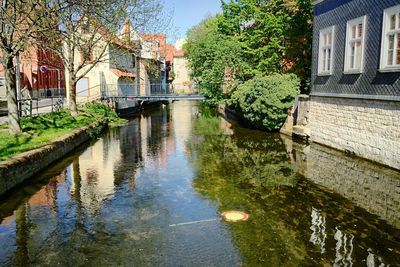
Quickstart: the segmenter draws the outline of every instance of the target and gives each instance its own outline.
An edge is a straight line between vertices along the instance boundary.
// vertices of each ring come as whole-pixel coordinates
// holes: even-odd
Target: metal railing
[[[98,85],[85,90],[81,90],[77,92],[78,100],[78,104],[80,104],[101,100],[106,100],[117,103],[123,106],[130,106],[143,101],[156,101],[171,100],[188,99],[197,100],[201,98],[197,90],[193,85],[183,84],[167,84],[157,83],[143,84],[140,91],[136,83],[133,84],[108,84]],[[32,98],[30,91],[25,88],[21,90],[21,100],[18,101],[20,116],[32,116],[44,113],[57,112],[63,109],[66,104],[65,89],[55,89],[51,91],[51,97],[49,93],[41,93],[35,90],[36,96]],[[2,115],[7,115],[6,111]]]
[[[56,112],[60,112],[64,107],[65,103],[65,97],[63,96],[56,96],[58,97],[35,98],[30,98],[22,99],[18,101],[19,105],[19,109],[20,115],[21,117],[37,115],[44,113]]]

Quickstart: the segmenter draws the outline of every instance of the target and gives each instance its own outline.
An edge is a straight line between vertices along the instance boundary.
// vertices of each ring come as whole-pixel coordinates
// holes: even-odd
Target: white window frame
[[[396,64],[397,53],[400,53],[400,49],[396,49],[398,46],[398,40],[397,36],[400,36],[400,5],[398,5],[384,10],[383,18],[382,37],[381,50],[380,71],[383,72],[400,71],[400,64]],[[393,60],[393,64],[391,65],[388,64],[389,42],[389,35],[394,33],[394,39]],[[390,30],[391,16],[397,14],[396,24],[395,26],[395,30]]]
[[[334,63],[333,64],[334,59],[335,47],[335,26],[330,26],[330,27],[320,30],[319,41],[318,65],[318,75],[321,76],[327,76],[332,75],[333,71]],[[323,65],[326,64],[328,57],[324,58],[324,50],[328,48],[330,48],[331,53],[329,58],[330,62],[329,66],[329,70],[325,70]],[[329,33],[333,34],[332,35],[331,39],[332,38],[330,46],[324,46],[324,35]]]
[[[346,33],[346,39],[345,56],[344,69],[344,73],[362,73],[364,68],[365,41],[367,22],[367,16],[363,16],[352,20],[347,22]],[[361,41],[361,59],[360,66],[359,68],[351,67],[351,51],[352,53],[351,47],[352,43],[358,42]],[[357,25],[362,24],[363,26],[361,37],[356,36],[355,38],[352,38],[352,30],[354,26],[359,26]],[[356,56],[356,51],[355,54]]]

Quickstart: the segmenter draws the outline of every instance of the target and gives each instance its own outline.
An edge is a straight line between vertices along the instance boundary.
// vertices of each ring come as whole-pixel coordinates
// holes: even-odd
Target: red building
[[[42,97],[58,95],[65,95],[65,80],[63,63],[52,51],[31,47],[21,54],[20,61],[20,75],[21,89],[26,88],[30,90],[31,97]],[[4,79],[4,71],[1,65],[0,68],[0,79]]]

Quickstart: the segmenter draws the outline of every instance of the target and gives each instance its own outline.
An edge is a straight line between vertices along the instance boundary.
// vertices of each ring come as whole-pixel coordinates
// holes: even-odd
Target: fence
[[[109,99],[111,98],[118,99],[117,101],[120,106],[135,106],[137,101],[136,97],[157,97],[161,97],[167,95],[171,96],[190,95],[197,95],[198,92],[196,87],[192,84],[163,84],[159,83],[145,84],[142,85],[142,95],[136,84],[105,84],[99,85],[83,90],[77,90],[77,102],[81,104],[104,99]],[[21,100],[18,101],[20,116],[29,116],[51,112],[57,112],[64,108],[66,104],[66,93],[65,89],[45,89],[30,91],[25,88],[21,90]],[[7,107],[5,106],[1,108],[0,115],[7,115]]]
[[[19,109],[20,115],[21,117],[25,116],[29,116],[38,115],[42,113],[57,112],[61,111],[64,107],[65,103],[65,97],[61,96],[56,97],[36,98],[26,98],[18,101],[19,105]]]

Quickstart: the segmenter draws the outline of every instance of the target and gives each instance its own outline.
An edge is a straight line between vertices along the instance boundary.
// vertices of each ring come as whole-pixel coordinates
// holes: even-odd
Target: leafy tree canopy
[[[312,16],[312,5],[311,0],[231,0],[222,2],[222,13],[206,19],[188,32],[188,42],[185,48],[193,72],[193,76],[199,83],[201,92],[215,103],[219,102],[225,97],[230,95],[231,90],[225,90],[228,84],[242,83],[253,78],[258,75],[269,75],[273,73],[295,73],[300,79],[302,92],[307,94],[309,82],[311,62]]]
[[[192,70],[192,75],[194,79],[199,85],[201,93],[209,98],[213,105],[223,99],[223,93],[221,89],[226,77],[227,72],[231,75],[237,75],[237,78],[241,79],[250,72],[250,67],[245,62],[242,57],[242,51],[236,37],[226,35],[218,31],[219,20],[223,18],[220,16],[216,16],[207,18],[198,25],[189,30],[188,35],[188,40],[184,47],[187,52],[187,56],[189,60],[189,65]]]

